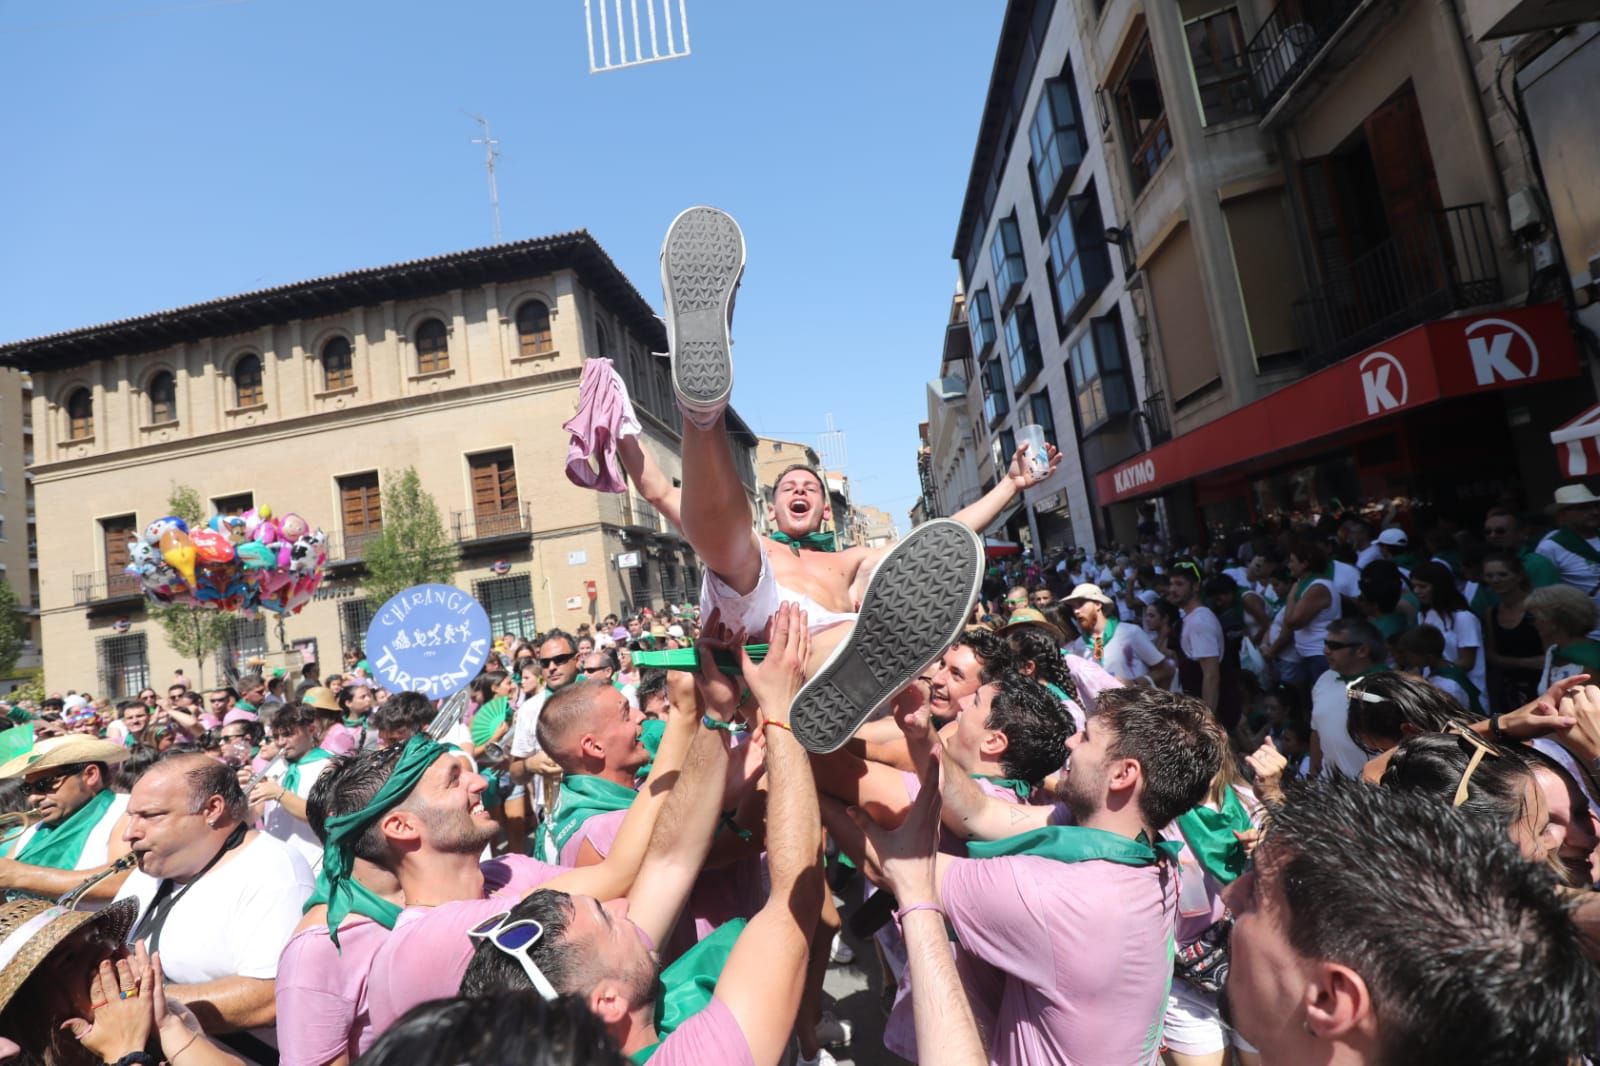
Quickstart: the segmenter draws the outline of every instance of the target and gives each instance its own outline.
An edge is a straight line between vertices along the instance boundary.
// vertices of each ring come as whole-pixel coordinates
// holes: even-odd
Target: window
[[[332,391],[350,388],[354,386],[352,347],[349,340],[341,336],[336,336],[327,341],[323,347],[321,355],[324,391]]]
[[[552,352],[553,347],[549,309],[542,301],[530,300],[523,303],[517,311],[515,320],[519,343],[519,354],[524,357]]]
[[[1136,193],[1142,190],[1173,149],[1164,108],[1164,103],[1147,35],[1138,45],[1115,91],[1116,109]]]
[[[343,557],[351,559],[360,558],[362,547],[382,530],[381,495],[377,471],[343,476],[338,479],[344,542]]]
[[[474,595],[489,616],[491,634],[498,635],[509,632],[517,636],[530,639],[536,635],[530,576],[525,573],[503,577],[481,580],[474,582]]]
[[[998,222],[991,247],[991,263],[1002,307],[1008,305],[1019,292],[1026,277],[1026,272],[1017,217],[1014,212]]]
[[[88,388],[79,388],[70,395],[66,404],[68,419],[68,440],[88,440],[94,437],[94,423],[92,394]]]
[[[1069,65],[1059,77],[1048,80],[1043,87],[1030,128],[1031,162],[1036,195],[1041,214],[1053,212],[1058,194],[1069,185],[1084,156],[1084,141]]]
[[[974,353],[981,358],[996,338],[996,334],[992,303],[988,287],[983,287],[976,291],[969,307],[969,330],[971,334]]]
[[[1017,306],[1006,322],[1006,339],[1013,386],[1020,392],[1042,368],[1040,342],[1031,298]]]
[[[363,649],[366,643],[366,635],[377,609],[382,604],[375,605],[368,599],[364,597],[358,599],[341,601],[339,605],[340,639],[342,648]]]
[[[993,359],[981,365],[982,387],[984,398],[984,409],[986,420],[991,427],[1009,411],[1009,404],[1002,366],[998,359]]]
[[[95,641],[99,671],[99,692],[113,699],[133,696],[151,684],[147,650],[147,639],[145,633],[132,633],[102,638]]]
[[[518,531],[521,525],[513,451],[507,449],[468,457],[474,513],[477,537],[488,536]]]
[[[1068,367],[1082,432],[1086,435],[1095,431],[1114,417],[1127,413],[1131,406],[1131,390],[1128,378],[1120,315],[1114,311],[1110,314],[1093,319],[1090,327],[1069,351]]]
[[[1029,406],[1032,422],[1043,429],[1047,442],[1059,448],[1048,389],[1046,388],[1030,397]]]
[[[1071,197],[1049,239],[1050,260],[1049,265],[1058,320],[1063,331],[1070,329],[1082,312],[1109,282],[1111,274],[1110,263],[1098,201],[1092,183],[1084,194]]]
[[[151,378],[147,391],[149,403],[149,420],[152,425],[168,424],[177,421],[174,374],[162,370]]]
[[[264,405],[263,369],[260,357],[251,353],[239,358],[235,364],[233,372],[235,395],[235,407],[241,409]]]
[[[450,370],[450,360],[448,348],[448,332],[442,320],[430,318],[419,325],[416,330],[415,343],[417,354],[417,374],[425,374]]]
[[[235,617],[222,635],[222,641],[216,652],[216,663],[220,677],[237,676],[257,672],[248,666],[250,659],[265,659],[268,650],[265,619],[259,616],[255,618]]]
[[[1014,431],[1008,428],[999,433],[993,443],[995,469],[998,474],[1008,470],[1017,449]]]
[[[1246,44],[1237,10],[1230,7],[1185,23],[1185,30],[1198,99],[1203,120],[1207,125],[1251,116],[1253,112],[1248,67],[1245,60]]]
[[[597,316],[595,323],[596,345],[596,355],[602,357],[608,357],[610,352],[610,342],[607,329]]]
[[[100,520],[108,597],[126,594],[137,594],[139,590],[138,579],[124,571],[130,560],[129,544],[140,536],[135,515],[129,514]]]
[[[218,498],[212,501],[216,513],[225,516],[240,516],[254,507],[252,493],[246,492]]]

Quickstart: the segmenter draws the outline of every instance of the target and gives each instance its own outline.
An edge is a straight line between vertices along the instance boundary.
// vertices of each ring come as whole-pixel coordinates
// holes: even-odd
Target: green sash
[[[17,861],[27,864],[65,870],[75,869],[88,838],[114,801],[114,794],[108,789],[103,789],[69,818],[55,825],[39,825],[27,844],[16,856]]]
[[[1225,886],[1241,875],[1247,863],[1243,846],[1234,834],[1254,828],[1249,814],[1232,786],[1225,788],[1221,810],[1213,810],[1207,806],[1198,806],[1178,817],[1176,823],[1185,841],[1203,870]]]
[[[1438,665],[1432,668],[1432,672],[1454,682],[1462,688],[1469,698],[1468,709],[1476,716],[1485,717],[1486,713],[1482,707],[1480,691],[1465,670],[1455,663],[1443,661]]]
[[[768,534],[769,538],[778,543],[788,545],[797,556],[801,548],[823,552],[835,552],[837,548],[836,534],[818,531],[795,538],[779,531],[774,531]]]
[[[568,775],[561,783],[555,808],[538,830],[538,852],[545,862],[558,866],[561,852],[565,845],[590,817],[600,814],[627,809],[638,795],[633,789],[593,775]]]
[[[1374,617],[1370,620],[1374,626],[1386,640],[1397,636],[1407,628],[1405,616],[1396,611]]]
[[[1521,559],[1531,588],[1549,587],[1561,583],[1559,571],[1549,559],[1533,550],[1528,550],[1521,553]]]
[[[656,1005],[656,1028],[659,1041],[632,1054],[629,1060],[642,1065],[660,1048],[662,1042],[690,1018],[708,1007],[713,997],[716,984],[736,942],[748,922],[738,917],[723,924],[665,969],[660,975],[661,993]]]
[[[420,732],[409,739],[387,781],[364,807],[355,811],[326,818],[323,863],[314,901],[327,901],[330,939],[338,948],[338,927],[351,912],[363,914],[392,929],[401,909],[376,894],[352,875],[355,841],[375,822],[409,795],[432,764],[449,750]]]
[[[510,710],[508,699],[503,696],[496,696],[479,708],[471,723],[470,732],[472,743],[479,748],[488,743],[498,728],[506,719]]]
[[[1593,564],[1600,565],[1600,554],[1587,540],[1568,528],[1561,528],[1549,534],[1548,538],[1573,553]]]
[[[1584,671],[1600,677],[1600,644],[1588,639],[1581,639],[1568,645],[1557,647],[1552,658],[1553,663],[1558,661],[1582,667]]]
[[[280,783],[286,791],[297,793],[300,785],[302,768],[332,758],[332,754],[318,747],[314,747],[297,761],[288,764],[288,768]]]
[[[1034,787],[1025,781],[991,775],[975,774],[968,775],[973,779],[988,781],[1002,789],[1013,792],[1017,797],[1020,803],[1027,804]]]
[[[1155,865],[1164,859],[1175,859],[1183,846],[1175,841],[1157,841],[1153,845],[1143,831],[1137,839],[1130,839],[1108,831],[1078,826],[1049,826],[1018,834],[998,841],[968,842],[968,854],[974,858],[991,858],[1018,855],[1035,855],[1063,862],[1106,861],[1133,866]]]
[[[636,780],[643,781],[651,771],[666,729],[666,722],[662,719],[647,719],[641,725],[641,742],[650,755],[650,760],[636,772]]]

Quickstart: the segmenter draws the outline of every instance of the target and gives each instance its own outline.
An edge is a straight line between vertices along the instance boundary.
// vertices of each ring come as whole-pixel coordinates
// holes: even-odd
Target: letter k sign
[[[1539,365],[1539,352],[1529,335],[1517,325],[1502,319],[1482,319],[1468,326],[1465,332],[1476,384],[1480,386],[1492,385],[1497,381],[1519,381],[1537,376]],[[1529,364],[1526,370],[1511,359],[1513,341],[1521,339],[1525,350],[1518,353],[1521,359]],[[1495,333],[1478,333],[1485,328],[1497,328]]]
[[[1368,416],[1375,416],[1404,406],[1408,398],[1408,382],[1403,368],[1397,358],[1384,351],[1369,353],[1358,366],[1365,408]]]

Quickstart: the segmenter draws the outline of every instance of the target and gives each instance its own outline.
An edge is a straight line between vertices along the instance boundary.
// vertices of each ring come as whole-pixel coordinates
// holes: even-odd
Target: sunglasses
[[[532,919],[512,920],[508,911],[488,918],[469,931],[468,935],[471,940],[486,940],[501,952],[514,958],[519,964],[538,993],[548,1002],[555,1002],[559,997],[555,989],[530,956],[532,948],[542,938],[544,931],[542,924]]]
[[[1451,807],[1461,807],[1469,797],[1469,783],[1472,776],[1485,757],[1498,758],[1500,753],[1481,740],[1475,733],[1456,723],[1450,723],[1446,731],[1462,738],[1473,748],[1473,752],[1454,793]]]
[[[537,660],[541,667],[547,668],[553,665],[564,665],[574,659],[577,653],[573,652],[554,656],[547,658],[541,657]]]
[[[1362,646],[1357,642],[1345,642],[1326,640],[1324,642],[1324,651],[1332,651],[1349,650]]]
[[[37,794],[48,795],[53,794],[59,790],[66,780],[82,772],[84,767],[80,765],[64,768],[54,773],[26,783],[25,788],[25,793],[31,795]]]

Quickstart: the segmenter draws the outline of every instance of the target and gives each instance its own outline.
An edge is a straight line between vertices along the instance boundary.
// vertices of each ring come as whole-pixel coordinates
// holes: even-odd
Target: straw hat
[[[1559,487],[1555,492],[1553,507],[1558,510],[1565,507],[1585,505],[1596,502],[1600,502],[1600,496],[1596,496],[1584,484],[1570,484]]]
[[[0,904],[0,1012],[5,1009],[21,986],[63,940],[88,922],[100,924],[110,939],[120,943],[126,940],[138,914],[139,904],[135,898],[123,899],[94,913],[64,909],[47,900],[27,898]]]
[[[37,771],[91,763],[118,764],[129,757],[129,749],[118,743],[80,734],[69,734],[40,741],[29,751],[15,757],[0,767],[0,778],[10,778]]]
[[[1042,613],[1035,608],[1025,607],[1016,610],[1011,613],[1005,625],[1000,627],[999,632],[1003,634],[1028,626],[1036,627],[1044,630],[1059,642],[1065,642],[1066,638],[1065,633]]]
[[[309,707],[326,711],[338,712],[342,711],[332,690],[326,687],[314,687],[305,691],[302,697],[302,702]]]
[[[1069,603],[1075,600],[1085,600],[1099,603],[1106,606],[1111,606],[1113,602],[1096,583],[1083,583],[1076,586],[1064,599]]]

